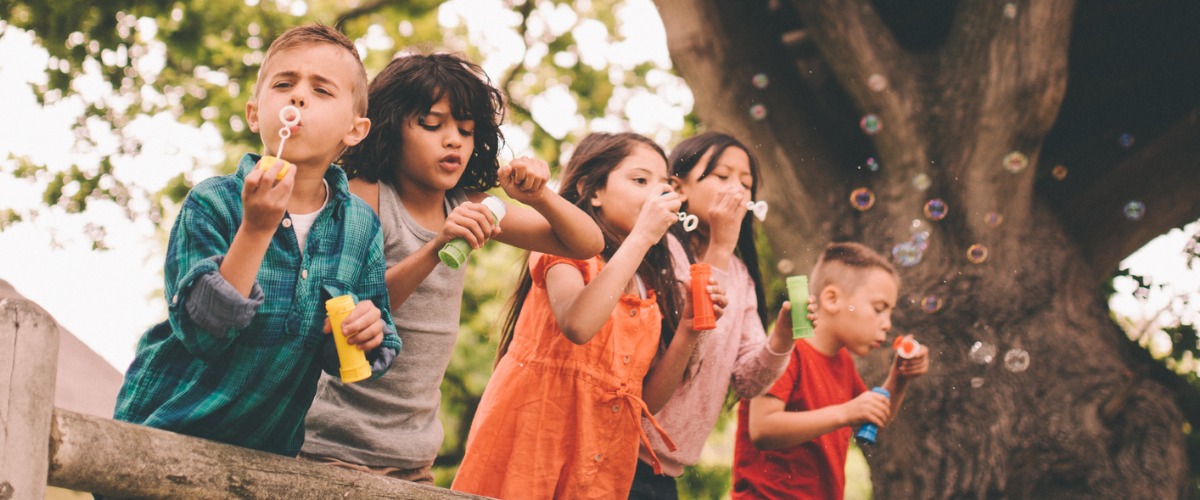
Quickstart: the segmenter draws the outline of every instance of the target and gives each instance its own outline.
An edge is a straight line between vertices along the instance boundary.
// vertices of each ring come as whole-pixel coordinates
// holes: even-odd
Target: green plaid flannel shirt
[[[217,271],[243,218],[241,195],[245,177],[257,163],[258,155],[246,154],[235,173],[202,181],[189,193],[172,229],[164,271],[170,319],[151,328],[141,340],[118,397],[115,419],[284,455],[296,456],[303,442],[303,420],[315,395],[322,366],[333,375],[338,370],[330,336],[322,332],[326,314],[323,301],[343,293],[374,302],[382,312],[385,328],[384,343],[368,355],[375,377],[383,374],[401,348],[388,307],[381,226],[375,214],[364,202],[350,195],[344,171],[331,165],[324,177],[331,190],[330,200],[312,225],[303,254],[286,214],[275,233],[261,265],[251,299],[235,295],[243,304],[213,298],[209,283],[220,283],[232,290]],[[212,304],[231,311],[206,311]]]

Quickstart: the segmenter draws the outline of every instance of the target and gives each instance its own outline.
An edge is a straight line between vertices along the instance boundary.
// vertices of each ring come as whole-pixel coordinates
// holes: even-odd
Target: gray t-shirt
[[[306,433],[302,453],[333,458],[354,464],[412,469],[432,465],[443,440],[443,428],[438,416],[441,395],[440,386],[452,354],[458,334],[466,265],[455,271],[440,263],[421,283],[407,300],[391,313],[403,347],[390,370],[383,377],[344,385],[339,379],[323,374],[316,397],[305,421]],[[391,185],[380,182],[379,211],[384,233],[386,262],[389,268],[428,243],[437,234],[420,226],[403,206],[397,192]],[[445,210],[447,214],[468,199],[462,191],[458,189],[446,192]]]

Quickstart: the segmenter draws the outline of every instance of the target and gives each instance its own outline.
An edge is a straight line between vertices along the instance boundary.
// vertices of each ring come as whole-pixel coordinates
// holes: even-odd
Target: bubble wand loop
[[[767,203],[764,201],[747,201],[746,206],[747,210],[753,213],[756,218],[761,222],[765,220],[768,209]]]
[[[300,110],[294,106],[289,105],[282,108],[279,113],[279,117],[284,126],[279,131],[280,142],[276,157],[282,159],[286,141],[292,135],[291,128],[297,126],[300,122]]]

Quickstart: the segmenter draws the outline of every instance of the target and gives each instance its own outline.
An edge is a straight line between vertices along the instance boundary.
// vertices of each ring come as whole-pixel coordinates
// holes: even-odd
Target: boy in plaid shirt
[[[280,129],[289,127],[285,158],[261,169],[259,155],[244,154],[235,173],[202,181],[190,192],[172,229],[164,272],[170,319],[151,328],[142,338],[119,395],[114,418],[273,453],[295,456],[303,443],[303,419],[315,395],[320,369],[337,375],[338,365],[323,302],[329,298],[351,293],[359,302],[341,326],[350,343],[366,351],[375,377],[385,372],[401,348],[388,309],[377,306],[388,304],[382,234],[378,220],[367,204],[349,194],[345,173],[333,164],[344,148],[358,143],[368,133],[366,74],[353,43],[331,27],[312,25],[290,29],[272,43],[262,64],[246,113],[250,128],[259,134],[270,157],[281,149]],[[279,111],[290,104],[301,111],[299,124],[285,125]]]

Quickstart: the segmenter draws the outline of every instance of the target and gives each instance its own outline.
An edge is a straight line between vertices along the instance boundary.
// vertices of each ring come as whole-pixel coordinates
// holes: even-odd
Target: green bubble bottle
[[[452,269],[456,269],[460,268],[467,258],[472,249],[468,242],[463,238],[460,237],[446,243],[438,253],[439,259],[445,264]],[[491,211],[493,218],[493,224],[498,224],[504,216],[506,212],[506,208],[504,202],[495,196],[489,196],[480,202]]]
[[[786,278],[786,285],[791,305],[791,316],[793,328],[793,339],[813,337],[813,323],[807,318],[808,308],[809,286],[807,275],[799,275]]]

